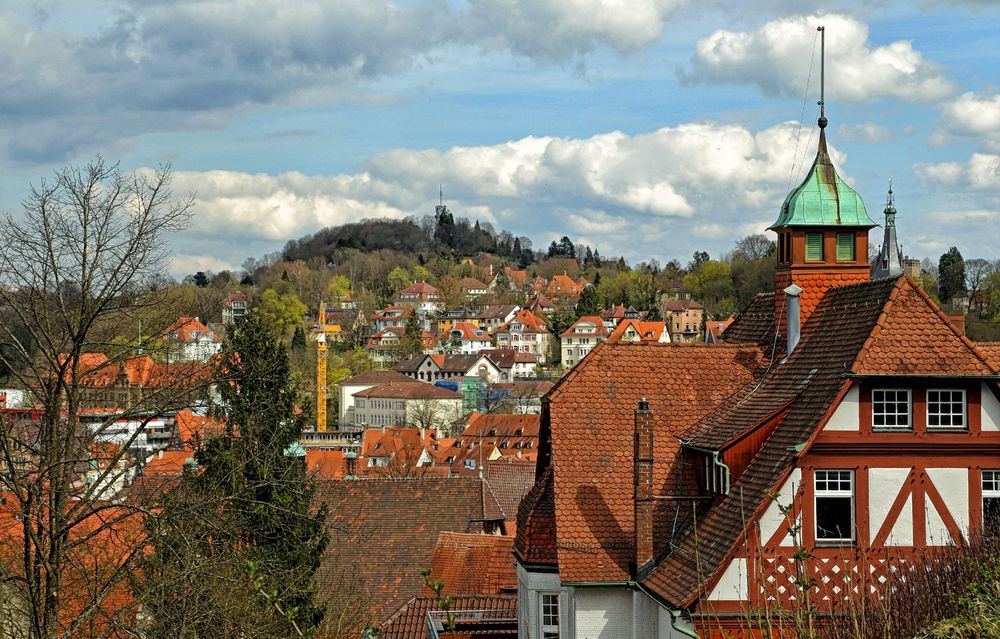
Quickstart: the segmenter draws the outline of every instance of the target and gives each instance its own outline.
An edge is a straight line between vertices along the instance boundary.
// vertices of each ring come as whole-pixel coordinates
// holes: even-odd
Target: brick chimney
[[[634,414],[634,518],[635,572],[636,576],[653,561],[653,414],[647,401],[644,397],[639,402]]]

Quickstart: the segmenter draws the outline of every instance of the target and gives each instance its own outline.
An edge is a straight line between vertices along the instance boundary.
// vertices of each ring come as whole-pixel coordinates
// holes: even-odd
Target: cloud
[[[399,74],[425,64],[446,50],[502,50],[545,64],[573,61],[603,46],[627,54],[657,41],[672,10],[691,0],[633,0],[626,9],[620,0],[471,0],[462,6],[443,0],[243,0],[236,9],[228,0],[121,0],[114,14],[106,8],[90,17],[100,25],[90,33],[71,32],[52,26],[45,11],[20,15],[0,9],[0,129],[7,128],[0,156],[24,163],[60,162],[80,152],[125,145],[142,133],[222,127],[236,114],[273,105],[327,104],[339,101],[376,104],[393,102],[398,96],[371,88],[374,80]]]
[[[891,141],[891,132],[885,127],[869,122],[864,122],[853,125],[842,125],[837,127],[838,137],[847,140],[856,140],[879,143]]]
[[[951,133],[964,136],[973,136],[982,140],[985,147],[991,150],[1000,151],[1000,93],[989,95],[983,95],[972,92],[966,92],[945,106],[943,110],[943,120]]]
[[[678,7],[688,4],[688,0],[634,0],[624,3],[620,0],[470,0],[468,8],[460,18],[460,26],[485,47],[504,49],[538,61],[557,62],[588,53],[603,45],[622,52],[634,52],[654,42],[660,38],[667,19]]]
[[[646,259],[651,255],[687,255],[693,250],[687,238],[694,234],[722,252],[738,235],[761,231],[773,217],[789,186],[798,124],[784,122],[756,132],[734,125],[699,121],[631,136],[617,131],[581,138],[527,137],[491,146],[456,147],[446,150],[395,150],[373,156],[357,173],[328,176],[310,176],[295,172],[272,175],[224,171],[175,173],[174,191],[196,193],[196,216],[192,228],[177,242],[189,256],[198,252],[190,248],[197,241],[217,259],[235,265],[251,254],[276,250],[286,241],[324,227],[366,218],[420,216],[431,212],[440,182],[446,185],[447,204],[457,215],[491,222],[499,227],[537,238],[552,235],[591,238],[602,253],[626,255],[630,259]],[[842,164],[845,155],[832,148],[834,159]],[[794,180],[805,170],[801,156]],[[800,152],[810,144],[799,140]]]
[[[955,162],[946,162],[934,164],[918,164],[914,166],[915,174],[922,183],[964,188],[982,192],[1000,192],[1000,155],[977,153],[973,153],[967,162],[963,163]]]
[[[927,101],[940,99],[952,93],[953,87],[938,65],[926,61],[909,40],[899,40],[883,46],[873,46],[869,40],[869,30],[866,24],[848,15],[828,14],[811,16],[788,16],[771,21],[752,31],[738,32],[719,30],[698,41],[690,69],[681,72],[682,79],[690,83],[749,84],[757,87],[764,95],[801,96],[810,73],[806,60],[813,60],[812,76],[809,80],[812,92],[817,94],[819,58],[817,26],[826,25],[827,72],[826,91],[829,102],[865,102],[890,96],[910,101]]]
[[[182,277],[188,274],[204,271],[219,272],[225,270],[229,270],[233,271],[237,270],[235,265],[216,258],[209,255],[191,255],[179,253],[175,253],[172,257],[169,268],[171,274],[176,277]]]

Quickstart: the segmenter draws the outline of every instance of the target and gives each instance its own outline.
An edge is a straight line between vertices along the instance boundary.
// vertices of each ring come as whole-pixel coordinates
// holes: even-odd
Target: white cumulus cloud
[[[950,187],[960,187],[982,192],[1000,192],[1000,155],[980,153],[973,153],[967,162],[946,162],[934,164],[918,164],[913,168],[917,176],[924,184],[938,184]]]
[[[983,95],[972,92],[968,92],[959,96],[953,101],[946,105],[943,110],[943,119],[950,132],[958,135],[971,136],[981,140],[986,148],[996,151],[1000,151],[1000,93],[989,95]]]
[[[870,43],[868,26],[856,18],[840,14],[786,16],[769,22],[754,30],[741,32],[719,30],[698,41],[690,69],[681,73],[689,82],[752,84],[768,95],[775,94],[788,97],[801,96],[810,74],[809,61],[814,60],[810,85],[816,94],[819,81],[819,51],[817,26],[826,26],[826,92],[828,101],[862,102],[885,97],[894,97],[912,101],[928,101],[940,99],[952,93],[953,87],[939,66],[924,59],[908,40],[899,40],[879,47]]]

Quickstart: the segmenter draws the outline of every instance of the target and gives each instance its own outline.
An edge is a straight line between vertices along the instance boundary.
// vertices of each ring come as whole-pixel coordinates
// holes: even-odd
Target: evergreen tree
[[[305,351],[307,344],[305,332],[303,326],[296,326],[293,335],[291,343],[291,347],[293,351]]]
[[[560,239],[558,247],[559,255],[564,257],[575,258],[576,254],[575,247],[572,241],[566,236],[564,236]]]
[[[226,435],[209,440],[196,455],[202,472],[187,472],[165,502],[152,538],[154,546],[145,573],[148,588],[142,599],[150,626],[143,635],[151,637],[312,636],[323,617],[324,607],[316,603],[314,578],[328,541],[324,510],[312,511],[313,486],[301,459],[294,454],[309,410],[299,411],[299,391],[292,378],[286,347],[274,337],[254,310],[230,329],[216,371],[219,402],[214,411],[226,422]]]
[[[547,253],[549,257],[556,257],[560,255],[560,248],[556,241],[552,241],[548,249],[548,253]]]
[[[965,289],[965,266],[963,258],[957,247],[951,246],[948,251],[940,256],[938,268],[939,274],[939,293],[942,303],[950,304],[954,297],[960,295]]]
[[[423,349],[422,336],[422,331],[419,319],[414,312],[407,320],[404,327],[404,332],[399,345],[399,358],[404,359],[422,353]]]
[[[522,257],[522,250],[521,243],[519,238],[515,237],[513,242],[513,246],[510,252],[513,259],[520,261]]]
[[[584,287],[576,306],[576,312],[577,318],[584,316],[591,316],[598,315],[600,311],[598,293],[595,285],[589,285]]]

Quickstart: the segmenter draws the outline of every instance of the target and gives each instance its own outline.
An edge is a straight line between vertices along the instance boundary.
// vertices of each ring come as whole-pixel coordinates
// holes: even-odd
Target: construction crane
[[[325,328],[325,310],[321,301],[319,316],[319,329],[316,339],[317,346],[316,391],[316,432],[326,432],[327,428],[327,350]]]

